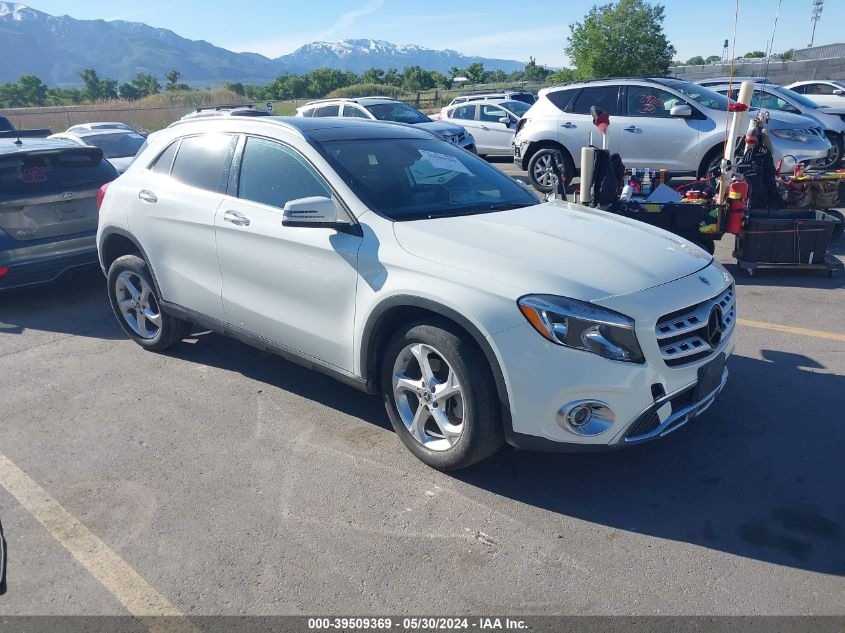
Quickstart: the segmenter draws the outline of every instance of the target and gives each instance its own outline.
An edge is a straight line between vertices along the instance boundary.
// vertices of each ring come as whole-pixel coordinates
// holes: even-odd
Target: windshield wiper
[[[488,209],[492,211],[510,210],[514,209],[522,208],[533,205],[529,203],[507,202],[505,203],[496,203],[489,205]]]

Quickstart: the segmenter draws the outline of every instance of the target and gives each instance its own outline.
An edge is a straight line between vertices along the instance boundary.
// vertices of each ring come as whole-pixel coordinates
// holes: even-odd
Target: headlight
[[[815,136],[811,130],[803,129],[785,129],[783,130],[775,130],[771,133],[779,138],[792,141],[801,142],[811,142]]]
[[[545,338],[555,344],[594,353],[609,359],[626,362],[643,363],[644,359],[634,331],[634,321],[625,315],[589,303],[551,295],[528,295],[518,300],[519,309],[534,328]]]

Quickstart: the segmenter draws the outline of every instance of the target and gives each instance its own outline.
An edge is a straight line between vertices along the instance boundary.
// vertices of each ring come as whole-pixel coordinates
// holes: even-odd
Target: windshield
[[[118,133],[114,134],[102,134],[85,136],[84,141],[88,144],[102,149],[105,158],[122,158],[135,156],[138,150],[144,144],[145,139],[142,135],[135,133]]]
[[[538,199],[527,190],[480,158],[451,144],[434,139],[383,138],[329,141],[320,144],[320,149],[340,177],[369,208],[393,221],[418,220],[493,212],[538,204]]]
[[[520,101],[508,101],[497,104],[500,106],[514,114],[518,117],[522,117],[530,108],[530,105]]]
[[[727,97],[709,88],[695,84],[686,82],[667,82],[665,85],[678,91],[704,107],[720,110],[727,110],[729,102]]]
[[[372,113],[375,118],[381,120],[399,122],[409,124],[426,123],[430,123],[431,119],[413,108],[403,103],[396,102],[394,103],[383,103],[366,106],[367,110]]]
[[[779,94],[787,98],[799,103],[802,107],[810,109],[816,109],[820,108],[819,104],[812,101],[806,97],[790,89],[784,88],[777,86],[767,86],[768,89],[777,94]]]

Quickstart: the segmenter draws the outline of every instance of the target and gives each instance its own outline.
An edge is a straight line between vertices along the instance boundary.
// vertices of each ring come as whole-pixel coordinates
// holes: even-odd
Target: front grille
[[[644,414],[631,425],[626,433],[626,438],[632,438],[650,433],[660,425],[660,419],[656,410],[652,409]]]
[[[735,325],[736,315],[735,288],[732,284],[729,288],[710,300],[662,316],[658,321],[655,330],[661,354],[665,363],[669,366],[676,366],[698,361],[712,354],[718,347],[722,339],[729,334]],[[721,312],[718,333],[711,322],[711,315],[717,306],[718,311],[714,318]]]
[[[625,434],[625,439],[630,442],[641,440],[645,436],[651,433],[661,425],[658,411],[668,403],[672,406],[669,415],[674,414],[691,405],[695,394],[695,387],[693,386],[674,396],[668,400],[662,399],[640,416],[628,429]],[[677,420],[661,431],[663,433],[686,421],[684,418]]]

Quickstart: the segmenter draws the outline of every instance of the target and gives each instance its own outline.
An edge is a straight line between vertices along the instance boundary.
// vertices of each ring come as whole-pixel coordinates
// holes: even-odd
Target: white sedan
[[[786,87],[800,94],[805,95],[811,100],[822,106],[845,107],[845,81],[835,80],[812,80],[810,81],[801,81],[791,84]]]
[[[113,128],[94,128],[87,130],[80,129],[75,127],[75,131],[69,130],[63,133],[58,133],[47,137],[51,139],[57,139],[69,141],[84,146],[93,146],[101,149],[105,158],[112,164],[119,173],[123,173],[131,163],[138,151],[145,143],[145,136],[129,128],[125,129]]]
[[[472,134],[476,142],[477,154],[482,155],[513,155],[512,142],[517,122],[531,106],[521,101],[502,99],[486,99],[467,102],[445,107],[441,112],[438,120],[463,126]]]

